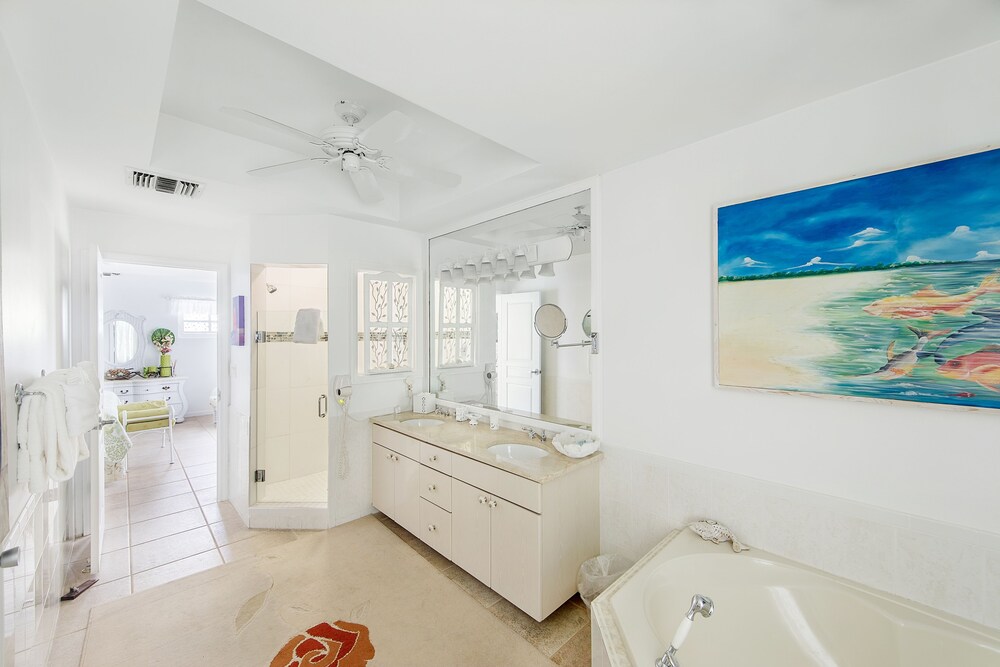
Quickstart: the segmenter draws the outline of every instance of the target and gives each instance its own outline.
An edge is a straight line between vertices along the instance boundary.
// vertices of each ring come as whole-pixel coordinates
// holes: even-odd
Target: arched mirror
[[[145,349],[145,337],[143,331],[143,322],[145,318],[133,315],[124,311],[107,311],[104,316],[105,349],[104,364],[106,368],[132,368],[137,369],[141,366]]]

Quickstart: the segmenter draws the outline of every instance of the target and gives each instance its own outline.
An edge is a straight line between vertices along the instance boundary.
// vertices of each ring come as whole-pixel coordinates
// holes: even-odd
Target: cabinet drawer
[[[452,477],[421,464],[420,469],[420,493],[421,497],[448,511],[452,511]]]
[[[420,529],[418,534],[422,540],[450,561],[452,544],[451,525],[451,514],[425,499],[420,498]]]
[[[455,478],[512,502],[536,513],[541,513],[541,485],[532,481],[465,457],[456,455],[453,459],[451,475]]]
[[[420,441],[414,439],[391,430],[376,424],[372,428],[372,440],[386,448],[392,450],[413,460],[419,460],[420,456]]]
[[[178,386],[174,383],[157,383],[140,387],[140,391],[144,393],[176,392]]]
[[[441,448],[426,443],[420,442],[420,461],[423,465],[428,466],[446,474],[451,476],[452,468],[452,460],[454,455],[450,452]]]

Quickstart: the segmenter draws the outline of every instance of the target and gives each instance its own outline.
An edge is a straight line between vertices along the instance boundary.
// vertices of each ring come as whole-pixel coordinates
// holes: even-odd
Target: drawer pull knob
[[[431,485],[428,485],[428,491],[432,491],[430,492],[436,491],[437,486],[433,484],[429,484]]]
[[[488,506],[492,509],[497,507],[497,503],[495,500],[491,500],[488,502]]]
[[[391,460],[392,460],[392,455],[390,454],[386,454],[386,459]]]
[[[435,531],[436,530],[436,526],[432,524],[428,525],[428,531],[431,532]]]
[[[168,385],[169,386],[162,386],[161,389],[165,391],[170,389],[172,387]]]
[[[486,504],[488,500],[487,497],[483,496],[479,496],[478,500],[480,504]]]
[[[436,462],[438,459],[437,455],[433,455],[429,457],[429,461],[434,462]]]

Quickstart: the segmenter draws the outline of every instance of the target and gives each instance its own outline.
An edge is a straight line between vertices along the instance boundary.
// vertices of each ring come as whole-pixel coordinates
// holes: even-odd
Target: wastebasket
[[[587,560],[580,567],[577,582],[580,595],[588,609],[595,598],[608,587],[620,576],[634,564],[631,560],[619,554],[603,554]]]

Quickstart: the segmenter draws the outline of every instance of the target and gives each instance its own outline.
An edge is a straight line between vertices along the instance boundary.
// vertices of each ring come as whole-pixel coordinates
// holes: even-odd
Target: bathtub
[[[596,626],[594,664],[651,667],[668,646],[695,592],[712,597],[716,608],[710,619],[696,616],[692,630],[676,656],[681,667],[736,665],[743,667],[832,667],[937,666],[971,667],[1000,665],[1000,632],[853,583],[756,549],[737,554],[727,545],[714,545],[686,529],[672,533],[593,602],[593,619]]]

